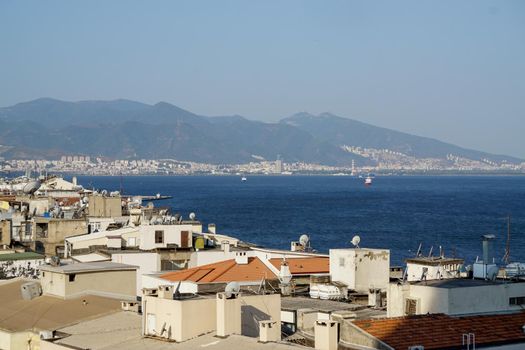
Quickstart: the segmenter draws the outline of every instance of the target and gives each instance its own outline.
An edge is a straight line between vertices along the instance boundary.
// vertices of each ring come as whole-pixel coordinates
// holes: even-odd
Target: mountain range
[[[370,163],[370,159],[345,151],[344,146],[380,149],[387,149],[418,158],[434,158],[445,159],[448,154],[475,160],[505,161],[515,163],[523,161],[517,158],[467,149],[433,139],[408,134],[325,113],[316,116],[302,112],[273,123],[255,121],[239,116],[208,117],[199,115],[164,102],[153,105],[127,100],[67,102],[48,98],[42,98],[8,107],[0,108],[0,156],[9,159],[56,159],[62,155],[74,154],[106,157],[117,159],[173,159],[217,164],[226,163],[242,163],[264,158],[272,161],[279,155],[287,162],[299,161],[331,165],[349,165],[354,159],[358,165]]]

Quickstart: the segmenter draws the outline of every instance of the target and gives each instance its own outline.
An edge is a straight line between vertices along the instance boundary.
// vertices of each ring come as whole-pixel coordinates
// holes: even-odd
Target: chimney
[[[483,254],[483,263],[486,264],[492,264],[493,262],[493,258],[492,254],[493,250],[493,241],[495,237],[493,234],[487,234],[482,236]]]
[[[165,299],[173,299],[173,286],[171,285],[162,285],[158,287],[158,298]]]
[[[218,293],[216,299],[216,316],[217,314],[216,325],[217,330],[216,333],[217,337],[226,337],[232,334],[241,334],[241,301],[238,295],[229,299],[225,293]]]
[[[225,253],[229,253],[230,251],[230,245],[229,241],[222,241],[221,243],[221,247],[224,252]]]
[[[72,182],[74,186],[77,186],[77,177],[75,176],[72,177]]]
[[[236,252],[235,260],[236,264],[241,264],[243,265],[248,264],[248,257],[246,251],[239,251],[241,252]]]
[[[211,223],[209,224],[208,225],[208,232],[214,234],[216,234],[216,225],[212,223]]]
[[[338,322],[329,320],[316,320],[314,329],[315,337],[315,350],[338,350]]]
[[[277,325],[277,321],[268,320],[259,321],[259,334],[260,332],[259,340],[261,343],[281,341],[280,332],[280,325]]]

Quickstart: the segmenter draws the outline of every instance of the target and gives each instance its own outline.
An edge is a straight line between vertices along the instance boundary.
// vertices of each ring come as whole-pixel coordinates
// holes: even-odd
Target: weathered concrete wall
[[[389,250],[360,248],[361,249],[330,249],[330,273],[333,281],[341,282],[347,285],[349,289],[368,294],[369,288],[378,288],[384,290],[388,287],[390,275],[390,254]]]
[[[89,216],[94,217],[118,217],[122,215],[121,197],[107,197],[99,195],[90,195],[89,198],[89,205],[88,210]]]
[[[241,295],[240,299],[241,303],[241,313],[242,335],[253,337],[259,337],[259,321],[264,320],[270,320],[277,321],[277,324],[281,325],[281,299],[280,294],[272,294],[268,295],[251,295],[247,296]]]
[[[128,271],[106,271],[83,273],[74,274],[74,280],[70,281],[70,275],[47,271],[42,271],[42,277],[41,281],[43,293],[67,299],[90,293],[112,297],[119,297],[125,299],[135,299],[136,295],[136,270],[130,270]]]
[[[143,297],[143,316],[144,328],[147,335],[159,336],[180,342],[191,339],[200,335],[214,331],[216,328],[216,303],[215,298],[188,300],[178,300],[164,299],[156,297]]]
[[[38,278],[40,274],[39,273],[38,266],[39,266],[45,263],[44,259],[31,259],[27,260],[18,260],[0,261],[0,279],[9,278],[21,277],[30,278]]]

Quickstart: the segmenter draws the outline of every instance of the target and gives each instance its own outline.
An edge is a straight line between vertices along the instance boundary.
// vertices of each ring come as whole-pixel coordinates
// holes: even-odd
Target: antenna
[[[421,255],[422,245],[422,241],[419,245],[416,255],[416,257],[419,257]]]
[[[503,258],[503,261],[507,264],[509,263],[510,255],[510,240],[511,236],[510,229],[510,213],[507,217],[507,239],[505,251],[505,254]]]
[[[360,238],[360,236],[356,235],[352,238],[351,243],[355,246],[353,247],[359,248]]]
[[[431,246],[428,257],[429,258],[433,257],[432,256],[433,250],[433,246]]]

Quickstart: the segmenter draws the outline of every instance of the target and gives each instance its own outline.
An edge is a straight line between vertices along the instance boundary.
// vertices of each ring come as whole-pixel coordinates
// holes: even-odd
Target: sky
[[[261,121],[275,121],[300,111],[315,113],[329,112],[384,127],[435,138],[469,148],[525,158],[525,0],[473,1],[305,1],[26,1],[0,0],[0,107],[43,97],[49,97],[71,101],[126,98],[152,104],[165,101],[202,115],[240,115]]]

